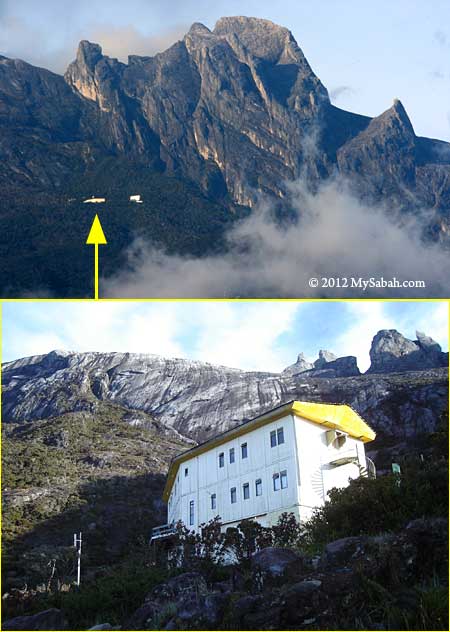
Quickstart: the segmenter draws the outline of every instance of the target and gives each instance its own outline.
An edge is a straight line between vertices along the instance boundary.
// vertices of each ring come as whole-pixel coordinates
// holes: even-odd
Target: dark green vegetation
[[[74,580],[73,553],[70,548],[74,532],[82,531],[84,540],[83,561],[83,576],[87,579],[127,558],[135,546],[147,541],[152,527],[165,519],[165,506],[161,499],[165,472],[172,457],[186,446],[165,430],[148,414],[128,410],[116,405],[98,402],[92,404],[92,410],[71,413],[50,419],[5,427],[3,434],[3,566],[3,590],[48,584],[51,572],[48,564],[53,559],[57,560],[54,583],[62,584]]]
[[[205,197],[196,186],[152,170],[144,165],[115,156],[99,158],[94,166],[71,177],[60,187],[50,190],[24,185],[17,187],[6,186],[0,201],[0,256],[3,262],[0,271],[0,295],[13,297],[32,293],[39,289],[39,294],[62,297],[90,297],[93,293],[93,248],[84,245],[94,216],[98,212],[109,245],[100,248],[101,274],[107,277],[126,267],[128,250],[138,238],[168,253],[189,254],[198,256],[219,251],[224,245],[224,232],[239,215]],[[93,195],[107,198],[104,204],[83,204],[83,200]],[[142,195],[143,204],[129,203],[129,196],[138,193]]]
[[[0,255],[2,259],[1,296],[52,293],[60,297],[89,295],[90,270],[82,243],[94,209],[80,206],[80,199],[117,190],[104,213],[111,244],[102,269],[105,274],[119,271],[124,263],[124,249],[136,235],[167,247],[171,252],[201,255],[220,245],[223,233],[238,205],[254,207],[262,194],[289,216],[288,182],[301,179],[312,189],[337,172],[368,202],[381,202],[399,213],[424,210],[425,234],[448,245],[450,144],[417,137],[403,105],[396,99],[391,108],[373,119],[336,108],[288,29],[257,18],[230,17],[220,19],[213,31],[195,22],[183,39],[154,57],[130,55],[128,65],[102,54],[101,46],[83,40],[64,77],[0,55]],[[127,203],[129,193],[142,193],[146,203],[140,209]]]
[[[292,515],[284,514],[275,526],[266,530],[250,519],[221,535],[219,518],[205,525],[201,536],[191,533],[181,525],[178,529],[179,567],[167,566],[162,552],[151,548],[138,536],[140,520],[151,522],[151,515],[143,516],[137,504],[128,503],[128,521],[134,526],[126,545],[127,552],[116,557],[115,563],[101,565],[101,543],[90,542],[87,547],[97,551],[96,572],[89,573],[79,591],[73,588],[67,592],[52,588],[47,592],[19,597],[13,592],[5,602],[5,617],[32,613],[51,607],[61,608],[71,629],[83,629],[104,621],[130,629],[161,629],[170,622],[178,629],[355,629],[448,630],[448,534],[446,524],[448,512],[448,425],[444,418],[440,429],[428,438],[430,451],[424,461],[417,457],[400,458],[401,475],[387,475],[374,480],[362,478],[354,481],[344,490],[332,492],[330,499],[305,526],[298,525]],[[256,549],[269,546],[283,547],[293,551],[294,559],[279,576],[273,577],[255,567],[252,557]],[[186,572],[200,574],[206,593],[187,598],[174,595],[158,585]],[[233,550],[237,561],[232,568],[223,566],[223,551]],[[41,456],[43,448],[29,454],[27,464],[49,462]],[[47,422],[39,422],[33,430],[35,438],[46,436]],[[211,628],[212,605],[220,601],[220,618]],[[146,619],[145,625],[133,614],[145,601]],[[89,434],[90,445],[100,450],[104,438]],[[217,597],[217,582],[231,586],[225,596]],[[52,477],[52,472],[39,468],[31,476]],[[23,460],[19,446],[8,462]],[[123,495],[119,486],[118,497],[108,499],[116,507]],[[116,440],[132,441],[132,432],[126,432]],[[94,509],[99,506],[97,500],[90,499]],[[108,541],[103,541],[103,552],[108,550]],[[28,479],[18,478],[25,485]]]

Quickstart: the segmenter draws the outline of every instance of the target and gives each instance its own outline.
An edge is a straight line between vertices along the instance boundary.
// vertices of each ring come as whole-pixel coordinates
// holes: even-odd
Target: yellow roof
[[[325,404],[309,402],[291,401],[241,424],[207,441],[176,456],[171,462],[163,495],[163,498],[167,503],[179,466],[184,462],[226,442],[271,422],[288,414],[292,414],[296,416],[331,428],[338,429],[364,442],[372,441],[376,437],[375,433],[356,412],[350,406],[342,404]]]

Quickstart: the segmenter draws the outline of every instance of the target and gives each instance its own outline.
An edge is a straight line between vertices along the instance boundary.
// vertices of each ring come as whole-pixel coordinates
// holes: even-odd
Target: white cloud
[[[225,302],[202,303],[202,309],[198,310],[200,333],[195,349],[195,357],[202,360],[248,370],[280,371],[291,363],[291,349],[287,349],[279,343],[279,336],[291,329],[300,308],[299,302],[247,303],[238,305]]]
[[[130,249],[127,269],[102,282],[102,291],[106,296],[127,297],[237,297],[294,297],[305,296],[328,297],[414,297],[447,296],[449,291],[448,254],[440,244],[424,243],[422,235],[433,216],[433,211],[412,214],[396,213],[396,209],[364,204],[351,193],[345,180],[338,178],[326,181],[315,194],[311,193],[302,181],[292,184],[292,203],[298,211],[298,221],[287,226],[281,226],[274,221],[270,207],[262,204],[244,221],[234,226],[228,235],[228,252],[223,255],[198,258],[170,256],[138,240]],[[352,278],[377,279],[424,282],[426,287],[402,288],[376,288],[365,291],[351,286]],[[309,278],[346,277],[349,287],[325,289],[321,286],[309,288]]]

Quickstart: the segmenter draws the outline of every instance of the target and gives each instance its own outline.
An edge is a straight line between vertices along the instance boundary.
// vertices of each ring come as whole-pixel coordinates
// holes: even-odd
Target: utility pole
[[[78,535],[74,532],[74,547],[76,548],[77,552],[77,585],[79,588],[80,584],[81,562],[81,554],[82,538],[82,534],[81,531]]]

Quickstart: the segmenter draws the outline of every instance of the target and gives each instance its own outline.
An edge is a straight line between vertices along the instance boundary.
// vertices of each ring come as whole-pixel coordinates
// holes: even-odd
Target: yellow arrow
[[[95,260],[94,274],[95,300],[99,300],[98,289],[98,246],[99,244],[103,245],[108,243],[105,236],[99,219],[97,213],[94,219],[88,236],[85,244],[93,245],[95,246],[94,262]]]

